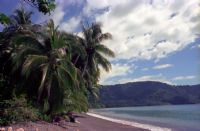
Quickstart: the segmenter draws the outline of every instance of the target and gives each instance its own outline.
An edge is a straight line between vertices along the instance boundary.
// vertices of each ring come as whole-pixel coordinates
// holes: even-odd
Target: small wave
[[[128,121],[124,120],[120,120],[112,118],[107,117],[92,113],[88,113],[86,114],[94,117],[99,118],[110,121],[117,123],[118,123],[122,124],[136,127],[144,129],[147,129],[151,131],[172,131],[172,129],[168,128],[160,127],[152,125],[139,123],[137,122]]]

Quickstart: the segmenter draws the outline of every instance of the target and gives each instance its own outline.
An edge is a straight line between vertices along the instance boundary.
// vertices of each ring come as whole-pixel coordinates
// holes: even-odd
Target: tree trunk
[[[80,56],[79,54],[78,56],[74,62],[74,64],[75,66]]]
[[[84,67],[83,73],[82,74],[82,78],[84,76],[88,63],[88,59],[90,58],[87,57],[85,66]]]

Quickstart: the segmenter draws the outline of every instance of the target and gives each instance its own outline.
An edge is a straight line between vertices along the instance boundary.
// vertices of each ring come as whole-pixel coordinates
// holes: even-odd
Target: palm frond
[[[112,35],[109,33],[105,33],[103,34],[102,34],[98,37],[96,42],[101,42],[105,40],[112,39]]]
[[[92,31],[92,38],[95,39],[100,38],[98,37],[102,35],[101,25],[102,27],[101,23],[93,23],[91,27],[90,27]]]
[[[14,11],[14,15],[11,16],[12,22],[13,20],[17,23],[14,23],[20,25],[27,24],[31,24],[31,20],[30,19],[33,13],[34,12],[27,12],[23,9],[25,8],[19,8],[21,9],[17,9]]]
[[[95,54],[97,61],[97,63],[102,66],[104,70],[108,72],[109,70],[110,72],[111,67],[111,63],[105,58],[98,53]]]
[[[72,77],[64,67],[60,67],[60,65],[57,70],[59,71],[57,71],[58,73],[58,77],[57,77],[59,85],[60,88],[64,88],[66,90],[74,90],[76,89],[78,85],[77,80]]]
[[[41,49],[45,50],[45,48],[42,44],[42,43],[39,42],[35,37],[31,36],[18,35],[16,36],[12,39],[12,41],[15,45],[16,46],[20,45],[29,46],[36,48],[41,50]]]
[[[43,92],[44,88],[45,81],[47,81],[47,75],[49,67],[49,65],[47,64],[45,65],[43,65],[42,68],[42,77],[40,85],[38,89],[38,102],[40,100],[42,92]],[[51,78],[49,83],[48,81],[48,95],[47,99],[50,95],[50,92],[49,94],[50,90],[50,87],[49,87],[51,83]]]
[[[47,56],[39,55],[28,55],[23,65],[22,70],[22,74],[26,76],[27,77],[29,76],[31,71],[38,69],[41,65],[47,62],[48,62],[48,58]]]
[[[95,46],[95,49],[99,52],[110,57],[115,57],[115,55],[113,51],[108,48],[104,45],[100,44],[99,44]]]
[[[70,62],[66,61],[62,61],[60,66],[59,64],[58,67],[58,68],[64,72],[64,74],[62,74],[66,77],[65,78],[67,77],[70,82],[71,80],[71,86],[76,87],[78,87],[77,74],[77,68]]]
[[[32,54],[41,54],[40,50],[37,49],[30,46],[31,47],[25,46],[20,46],[22,47],[17,47],[20,49],[16,49],[14,52],[13,54],[12,52],[11,60],[12,58],[12,62],[14,66],[13,65],[13,70],[11,71],[16,71],[20,66],[21,65],[23,64],[24,60],[25,60],[27,55]]]

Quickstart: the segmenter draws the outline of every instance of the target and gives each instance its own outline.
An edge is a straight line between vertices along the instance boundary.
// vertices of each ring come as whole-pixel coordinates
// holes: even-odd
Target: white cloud
[[[146,75],[136,78],[124,78],[119,80],[118,83],[124,84],[123,83],[131,82],[146,81],[157,81],[165,83],[172,84],[172,82],[166,79],[162,74],[157,74],[159,75]]]
[[[71,13],[72,10],[65,10],[71,7],[69,6],[76,6],[76,8],[79,8],[79,4],[80,5],[85,1],[81,0],[59,0],[57,1],[56,2],[56,8],[54,12],[52,13],[51,18],[54,20],[55,24],[60,26],[60,28],[59,29],[64,31],[72,33],[73,32],[74,32],[79,25],[81,20],[81,17],[79,16],[74,16],[66,20],[67,19],[64,19],[65,16]]]
[[[132,70],[134,70],[132,66],[124,64],[112,64],[112,70],[109,72],[105,72],[105,71],[101,69],[101,77],[100,84],[113,84],[113,82],[108,79],[110,79],[116,77],[122,77],[126,75],[127,73],[132,72],[134,71]]]
[[[189,49],[199,49],[200,48],[200,44],[195,45],[197,44],[194,45],[190,47],[192,48]]]
[[[72,18],[65,22],[61,23],[60,28],[58,29],[68,32],[72,32],[79,26],[81,19],[78,17],[72,17]]]
[[[108,41],[103,44],[106,44],[112,49],[116,52],[116,59],[160,59],[166,57],[171,54],[175,52],[179,51],[183,49],[195,40],[197,32],[199,32],[197,28],[200,18],[198,13],[199,5],[199,0],[186,1],[188,0],[174,1],[169,0],[161,1],[157,0],[150,4],[150,0],[126,0],[118,2],[111,0],[103,0],[102,5],[97,4],[98,0],[90,0],[93,2],[88,2],[88,8],[91,10],[102,8],[109,6],[109,11],[102,14],[96,16],[96,20],[103,23],[103,30],[106,32],[110,32],[113,36],[113,40]],[[90,4],[95,2],[96,4]]]
[[[153,67],[153,69],[158,70],[158,69],[162,69],[169,68],[173,66],[172,64],[163,64],[161,65],[157,65]]]
[[[40,15],[38,17],[37,23],[43,23],[45,21],[50,19],[50,18],[54,20],[55,25],[59,25],[61,30],[67,31],[70,32],[74,31],[77,27],[80,22],[80,18],[79,16],[75,16],[70,18],[66,20],[67,19],[64,19],[66,15],[69,15],[70,14],[70,10],[66,10],[71,6],[76,6],[78,9],[78,6],[82,4],[85,1],[81,0],[57,0],[56,3],[56,7],[54,11],[53,12],[52,11],[50,16],[47,15],[43,15],[41,12]]]
[[[54,21],[55,25],[59,25],[63,19],[65,14],[64,10],[64,6],[61,4],[57,4],[57,6],[52,15],[51,16],[51,17]]]
[[[195,78],[195,76],[191,75],[189,76],[178,76],[173,78],[173,80],[177,81],[180,80],[190,80]]]
[[[105,8],[107,5],[108,7],[108,4],[107,0],[87,0],[87,3],[83,9],[83,11],[84,15],[89,16],[90,16],[95,14],[92,14],[94,10]]]
[[[200,17],[199,9],[200,1],[198,0],[190,0],[192,1],[184,0],[125,0],[121,1],[111,0],[57,0],[57,7],[55,11],[51,16],[54,19],[55,23],[60,25],[60,29],[65,31],[72,32],[76,29],[83,15],[95,17],[95,21],[103,23],[103,32],[108,32],[113,35],[113,39],[103,43],[115,52],[116,56],[115,60],[121,59],[125,59],[132,62],[136,60],[153,60],[157,61],[185,48],[192,42],[193,43],[199,32],[200,23],[199,25]],[[143,81],[147,80],[160,81],[170,83],[162,74],[156,75],[147,75],[136,78],[131,78],[126,75],[137,67],[124,64],[113,64],[113,68],[110,73],[106,73],[102,70],[100,84],[105,84],[122,83],[132,81]],[[83,3],[85,2],[82,12],[77,16],[72,17],[67,20],[63,18],[70,14],[71,10],[67,10],[69,6]],[[172,66],[170,64],[166,65],[160,65],[153,67],[156,69],[168,68]],[[108,7],[108,10],[102,13],[102,10]],[[147,68],[143,68],[142,71],[147,71]],[[99,13],[98,10],[101,10]]]

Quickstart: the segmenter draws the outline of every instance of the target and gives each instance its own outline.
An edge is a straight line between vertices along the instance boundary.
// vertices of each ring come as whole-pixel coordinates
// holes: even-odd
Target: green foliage
[[[86,55],[83,59],[79,58],[78,60],[82,62],[77,64],[81,71],[85,81],[87,89],[91,92],[96,90],[94,88],[98,87],[99,86],[95,86],[98,84],[100,75],[100,67],[102,67],[105,71],[109,71],[111,69],[111,65],[110,63],[105,56],[112,57],[114,57],[114,52],[113,52],[108,48],[100,43],[104,41],[104,40],[111,39],[111,34],[107,33],[102,33],[101,26],[101,24],[99,23],[93,23],[92,25],[87,27],[83,24],[82,25],[83,34],[83,38],[79,38],[79,40],[84,49],[85,49]]]
[[[67,55],[66,51],[68,47],[66,41],[64,41],[64,37],[57,30],[54,26],[52,19],[47,27],[48,27],[48,31],[49,35],[47,38],[43,38],[45,43],[41,43],[37,38],[33,38],[30,36],[25,36],[17,37],[15,42],[20,44],[17,49],[13,52],[12,59],[14,63],[15,67],[19,66],[17,67],[22,67],[22,75],[27,79],[31,78],[35,71],[39,71],[41,75],[40,80],[38,80],[39,85],[38,88],[38,102],[42,103],[45,110],[50,113],[60,109],[59,108],[63,105],[64,90],[76,88],[79,86],[77,75],[78,75],[77,68],[71,63],[69,53]],[[28,39],[34,39],[28,43],[22,43],[23,39]],[[34,44],[38,42],[38,46]],[[19,70],[19,68],[15,69]],[[24,56],[24,61],[23,59]]]
[[[34,121],[39,119],[39,114],[40,114],[38,109],[32,107],[27,101],[25,97],[26,96],[20,96],[19,98],[15,97],[9,100],[5,100],[1,102],[1,107],[3,107],[0,113],[0,125],[3,125],[12,124],[16,122],[31,121],[29,120]]]
[[[174,86],[163,83],[157,82],[152,82],[148,81],[146,82],[138,82],[122,84],[115,85],[103,86],[100,90],[100,94],[99,99],[98,101],[94,101],[94,99],[90,100],[92,106],[99,107],[97,106],[111,107],[115,107],[136,106],[142,106],[159,105],[180,104],[191,104],[200,103],[200,85],[186,86]]]
[[[24,11],[26,10],[22,7],[20,8],[15,10],[13,15],[11,15],[10,20],[10,24],[13,25],[20,25],[31,24],[32,23],[30,17],[31,19],[31,17],[33,13],[34,12],[28,11]]]
[[[39,11],[45,13],[43,14],[49,13],[53,10],[55,9],[56,5],[55,4],[55,0],[37,0],[38,4],[38,9]]]
[[[4,104],[2,113],[1,123],[11,123],[17,121],[21,121],[43,119],[50,122],[52,116],[63,113],[65,114],[69,111],[86,112],[88,109],[88,94],[91,94],[97,97],[98,87],[98,83],[100,75],[100,66],[107,71],[111,70],[111,65],[105,56],[114,57],[114,53],[105,46],[100,44],[103,41],[112,37],[109,33],[102,33],[100,25],[96,23],[87,27],[83,26],[84,39],[75,35],[59,31],[57,27],[54,24],[53,20],[51,20],[45,25],[39,25],[33,24],[30,18],[31,18],[32,12],[27,12],[23,9],[18,9],[11,17],[11,22],[0,34],[0,73],[2,74],[1,85],[0,89],[5,91],[6,93],[0,91],[0,97],[5,101],[1,102]],[[40,5],[48,4],[52,9],[54,1],[48,0],[34,0],[29,2],[35,3],[40,9],[44,13],[50,10],[43,10],[44,7],[40,7]],[[16,97],[10,95],[15,91]],[[28,97],[18,97],[24,94]],[[14,112],[10,111],[16,107]]]
[[[23,0],[26,2],[31,5],[31,6],[36,8],[41,12],[45,14],[49,13],[54,10],[56,6],[55,1],[56,0]]]
[[[65,93],[69,94],[65,96],[69,96],[64,99],[65,108],[65,112],[73,111],[82,112],[87,112],[88,110],[88,102],[86,97],[85,96],[84,91],[80,92],[81,91],[76,91],[74,92],[69,93],[67,92]]]
[[[56,7],[55,0],[23,0],[33,7],[37,8],[38,10],[39,11],[45,14],[52,12]],[[13,21],[7,16],[3,13],[0,13],[0,23],[3,25],[7,25],[11,23],[9,22]],[[17,14],[17,9],[16,12]],[[23,20],[22,18],[21,20]]]
[[[9,16],[8,18],[5,14],[1,13],[0,14],[0,23],[4,25],[8,25],[10,22]]]

